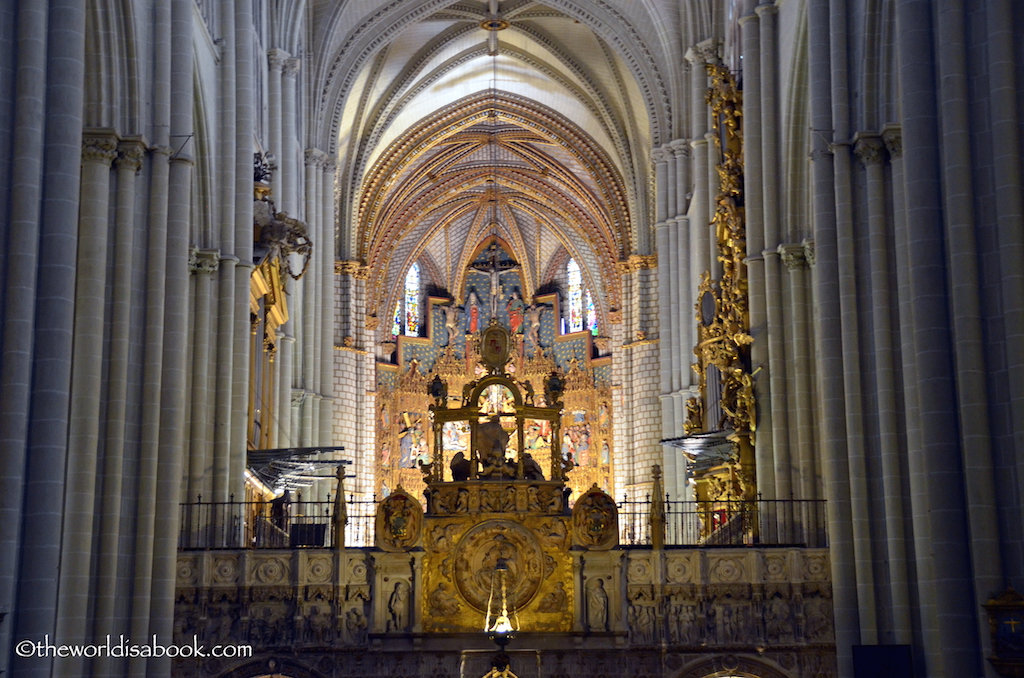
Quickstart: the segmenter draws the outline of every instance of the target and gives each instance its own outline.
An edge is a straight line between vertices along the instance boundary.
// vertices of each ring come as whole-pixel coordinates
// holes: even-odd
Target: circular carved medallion
[[[506,577],[507,598],[510,606],[517,610],[524,608],[534,597],[547,573],[546,560],[540,546],[532,533],[521,525],[510,521],[489,521],[478,525],[467,532],[456,548],[454,579],[460,594],[473,608],[485,613],[493,579],[496,585],[499,581],[494,575],[499,559],[504,561],[508,569]]]

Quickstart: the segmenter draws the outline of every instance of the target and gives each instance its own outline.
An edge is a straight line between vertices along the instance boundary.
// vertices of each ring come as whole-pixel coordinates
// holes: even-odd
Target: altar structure
[[[537,290],[530,297],[519,266],[505,250],[505,244],[497,237],[485,240],[460,277],[458,291],[437,290],[427,296],[422,313],[424,322],[418,336],[397,332],[378,344],[377,360],[374,488],[377,499],[383,498],[400,485],[418,497],[427,486],[419,467],[433,462],[433,480],[451,479],[450,463],[460,452],[467,457],[478,428],[466,408],[473,408],[500,421],[513,437],[512,445],[521,460],[528,454],[550,479],[564,474],[573,500],[594,484],[615,497],[626,489],[623,478],[616,479],[612,387],[612,363],[607,340],[595,327],[573,332],[563,324],[562,294],[557,289]],[[545,385],[557,373],[561,408],[554,411]],[[435,377],[447,388],[440,404],[429,390]],[[430,416],[442,424],[431,428]],[[463,411],[448,407],[458,402]],[[495,362],[499,354],[505,362],[499,365]]]
[[[454,390],[439,373],[423,383],[432,454],[414,469],[422,489],[409,490],[400,483],[375,505],[373,547],[345,548],[345,503],[335,504],[330,548],[262,548],[184,551],[179,555],[175,637],[184,640],[194,635],[208,642],[248,641],[255,656],[237,661],[178,661],[174,675],[252,678],[270,673],[302,677],[491,676],[496,655],[487,633],[498,609],[518,633],[503,654],[512,676],[670,675],[685,678],[740,674],[771,678],[836,675],[828,549],[791,534],[784,543],[764,532],[759,543],[738,539],[710,550],[715,532],[739,537],[698,510],[687,517],[666,508],[659,467],[653,467],[654,495],[638,509],[629,502],[618,503],[595,482],[573,496],[574,459],[563,451],[559,433],[565,410],[566,379],[555,369],[546,374],[514,373],[517,339],[496,317],[480,330],[472,354],[480,356],[480,375]],[[528,429],[538,421],[551,427],[551,448],[542,454],[527,445]],[[453,423],[468,432],[465,449],[447,449],[443,438]],[[689,519],[694,527],[691,547],[679,542],[679,531]],[[642,528],[639,538],[624,528],[622,519]],[[337,490],[345,494],[340,473]]]

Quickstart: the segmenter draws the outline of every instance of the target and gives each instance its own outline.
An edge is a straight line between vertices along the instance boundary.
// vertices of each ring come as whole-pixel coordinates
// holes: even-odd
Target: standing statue
[[[608,597],[604,587],[602,579],[597,579],[594,584],[588,588],[587,595],[587,615],[589,630],[592,632],[598,631],[603,632],[608,630]]]
[[[512,476],[505,459],[506,450],[509,440],[509,435],[501,425],[499,417],[493,416],[489,421],[479,426],[478,430],[479,448],[477,452],[481,465],[480,476],[485,478],[493,475]]]
[[[454,346],[456,337],[458,330],[458,325],[461,309],[452,303],[442,307],[444,315],[444,325],[448,335],[448,346]]]
[[[540,338],[541,316],[544,308],[542,305],[532,304],[525,309],[526,324],[525,339],[532,342],[534,346],[539,345]]]
[[[518,291],[514,290],[506,306],[506,309],[509,315],[510,327],[513,334],[517,333],[520,329],[522,325],[525,305]]]
[[[475,291],[470,291],[467,304],[469,311],[469,332],[473,333],[477,332],[480,326],[480,301]]]
[[[409,585],[404,581],[397,581],[388,601],[388,611],[389,617],[387,621],[386,628],[386,632],[404,632],[408,629],[409,606]]]

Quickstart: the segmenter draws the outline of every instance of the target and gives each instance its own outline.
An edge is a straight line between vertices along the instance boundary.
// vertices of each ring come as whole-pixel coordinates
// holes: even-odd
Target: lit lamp
[[[512,675],[509,669],[509,658],[505,652],[506,645],[514,638],[518,628],[518,618],[514,611],[510,617],[508,608],[507,595],[507,583],[508,567],[505,559],[498,559],[492,576],[487,611],[485,618],[484,630],[488,636],[498,647],[499,651],[492,660],[493,671],[489,675]],[[492,614],[492,610],[497,611],[499,608],[501,613]]]

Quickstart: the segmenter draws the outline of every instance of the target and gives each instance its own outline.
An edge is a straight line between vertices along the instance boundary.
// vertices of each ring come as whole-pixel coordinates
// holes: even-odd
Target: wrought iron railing
[[[311,502],[299,500],[287,504],[270,502],[198,502],[180,505],[181,517],[179,540],[179,550],[270,548],[281,549],[329,547],[340,545],[337,522],[335,518],[336,508],[334,501]],[[343,524],[343,539],[345,547],[363,547],[372,545],[376,502],[352,500],[345,503],[346,520]]]
[[[648,496],[639,500],[623,500],[617,505],[621,546],[651,546],[655,529],[664,529],[664,545],[669,546],[789,546],[823,548],[828,546],[824,500],[697,501],[664,501],[664,526],[651,518],[657,508]],[[181,505],[180,550],[272,548],[277,549],[332,547],[339,543],[334,501],[312,502],[299,500],[286,505],[276,505],[271,502],[198,502]],[[351,548],[373,546],[376,502],[351,500],[345,503],[344,546]]]
[[[824,500],[692,501],[670,501],[667,497],[663,504],[665,537],[664,542],[667,546],[794,546],[814,548],[823,548],[828,546]],[[624,546],[647,546],[653,544],[652,529],[659,529],[650,519],[655,512],[654,502],[648,497],[640,500],[624,500],[618,504],[620,535],[620,543]]]

